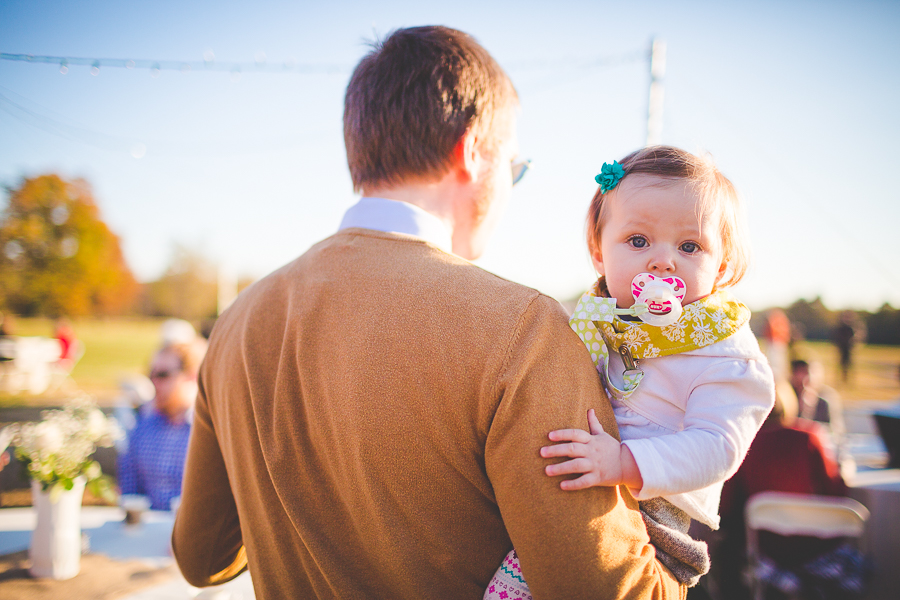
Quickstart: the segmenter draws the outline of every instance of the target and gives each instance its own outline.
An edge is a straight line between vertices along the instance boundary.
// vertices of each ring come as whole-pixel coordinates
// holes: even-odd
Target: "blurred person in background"
[[[763,333],[764,341],[763,349],[771,367],[776,381],[786,379],[788,375],[789,346],[792,338],[791,323],[786,313],[781,308],[773,308],[766,311]]]
[[[788,381],[777,384],[775,406],[753,443],[740,469],[724,486],[721,507],[722,524],[720,540],[715,548],[713,561],[717,568],[717,583],[724,599],[735,600],[749,598],[749,592],[742,584],[741,573],[746,564],[746,536],[744,512],[747,501],[757,493],[771,491],[834,496],[847,496],[848,489],[841,475],[839,465],[827,439],[827,433],[819,422],[798,418],[798,401]],[[856,598],[861,591],[864,583],[864,563],[859,552],[839,539],[825,540],[813,537],[795,536],[784,537],[767,531],[759,531],[759,552],[764,555],[759,574],[769,586],[768,598],[788,598],[793,593],[810,594],[809,598]]]
[[[160,329],[160,342],[162,346],[185,343],[192,343],[197,337],[197,332],[191,323],[182,319],[171,318],[164,321]]]
[[[116,441],[116,447],[119,454],[124,454],[127,450],[130,434],[140,420],[154,409],[152,401],[156,393],[155,388],[149,377],[141,374],[133,374],[123,378],[119,382],[120,395],[117,400],[114,411],[114,416],[126,434],[126,436]]]
[[[128,439],[128,449],[119,461],[118,480],[121,494],[137,494],[149,496],[151,510],[169,510],[171,500],[180,495],[185,459],[193,417],[193,408],[198,389],[197,379],[199,368],[206,350],[206,342],[196,338],[192,341],[167,345],[157,352],[151,363],[149,378],[156,391],[150,408],[137,422]]]
[[[68,319],[61,318],[56,321],[54,329],[54,336],[58,341],[60,345],[60,357],[57,362],[58,366],[68,372],[72,369],[80,356],[80,344]]]
[[[839,322],[832,332],[832,340],[838,350],[842,381],[844,384],[848,383],[851,372],[853,360],[853,351],[856,344],[862,341],[865,337],[864,328],[852,311],[842,311]]]
[[[844,432],[842,404],[840,396],[837,391],[823,383],[823,370],[821,364],[816,361],[809,361],[801,359],[796,359],[791,362],[790,380],[791,386],[798,400],[798,417],[823,424],[835,439],[835,443],[839,444]]]

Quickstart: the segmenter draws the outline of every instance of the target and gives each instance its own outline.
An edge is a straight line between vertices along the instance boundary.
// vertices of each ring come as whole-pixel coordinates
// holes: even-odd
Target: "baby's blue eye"
[[[638,248],[644,248],[648,246],[648,242],[644,237],[636,236],[629,239],[628,241],[633,247]]]
[[[692,254],[700,250],[699,245],[693,242],[684,242],[680,247],[681,251],[688,254]]]

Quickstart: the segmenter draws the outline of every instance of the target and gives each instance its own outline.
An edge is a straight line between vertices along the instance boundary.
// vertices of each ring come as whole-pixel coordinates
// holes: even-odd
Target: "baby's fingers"
[[[555,445],[542,447],[540,453],[543,458],[566,457],[574,458],[587,456],[587,448],[585,444],[577,443],[564,443]]]
[[[568,491],[585,489],[590,487],[594,487],[598,485],[598,477],[593,473],[587,473],[575,479],[561,481],[560,484],[561,489]]]
[[[597,435],[604,432],[602,426],[596,416],[595,409],[590,409],[587,415],[589,427],[590,434]]]
[[[547,436],[553,441],[569,441],[581,443],[587,443],[591,437],[589,432],[579,429],[563,429],[551,431]]]
[[[593,464],[586,458],[577,458],[557,464],[549,465],[545,468],[545,473],[549,476],[554,476],[571,474],[576,473],[588,473],[592,471]]]

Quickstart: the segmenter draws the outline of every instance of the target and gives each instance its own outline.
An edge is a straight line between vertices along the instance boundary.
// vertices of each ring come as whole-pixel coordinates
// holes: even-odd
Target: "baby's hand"
[[[578,429],[566,429],[549,432],[549,438],[555,442],[569,442],[541,448],[541,456],[545,458],[568,457],[573,459],[564,462],[547,466],[544,471],[549,476],[583,473],[580,478],[563,480],[559,486],[564,490],[577,490],[595,486],[613,486],[626,483],[622,463],[622,451],[631,453],[615,439],[604,431],[592,408],[588,413],[588,421],[590,432]]]

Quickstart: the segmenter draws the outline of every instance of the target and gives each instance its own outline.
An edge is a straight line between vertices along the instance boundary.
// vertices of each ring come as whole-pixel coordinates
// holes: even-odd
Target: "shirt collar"
[[[452,253],[452,234],[446,224],[434,215],[414,205],[405,202],[373,197],[362,197],[359,202],[347,210],[338,230],[354,227],[412,235],[431,243],[448,253]]]

